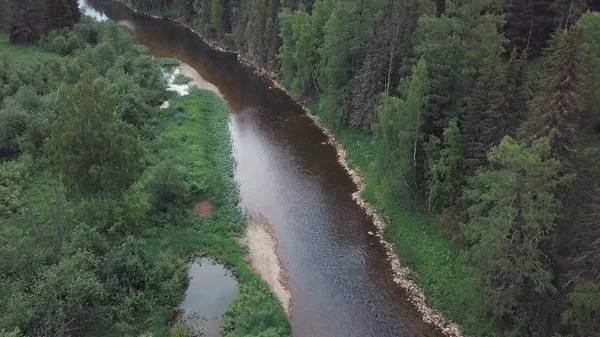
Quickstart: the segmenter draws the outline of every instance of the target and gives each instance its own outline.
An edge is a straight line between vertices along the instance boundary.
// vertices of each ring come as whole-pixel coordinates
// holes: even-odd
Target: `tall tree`
[[[296,65],[296,75],[292,89],[301,95],[307,94],[312,90],[319,90],[316,86],[316,66],[319,61],[318,49],[320,42],[316,36],[316,31],[313,25],[311,16],[301,10],[294,12],[293,35],[293,39],[295,42],[295,51],[293,55],[294,62]]]
[[[597,108],[600,104],[600,13],[596,12],[586,12],[577,23],[577,26],[581,28],[583,32],[583,41],[582,45],[583,61],[583,65],[588,75],[589,83],[589,89],[586,96],[586,110],[591,111],[596,110],[595,120],[600,122],[600,112]]]
[[[137,131],[135,127],[121,120],[116,116],[114,99],[105,94],[108,83],[89,72],[84,74],[81,81],[74,86],[64,89],[61,96],[57,119],[54,123],[50,139],[46,145],[55,169],[60,175],[62,180],[71,192],[78,196],[106,196],[112,194],[118,194],[131,185],[139,175],[141,168],[141,148],[138,142]]]
[[[377,146],[377,166],[379,170],[379,176],[383,178],[386,183],[382,185],[389,186],[396,195],[405,190],[405,195],[414,195],[417,191],[418,177],[418,162],[417,157],[422,137],[421,129],[423,120],[423,109],[427,101],[427,93],[429,85],[426,63],[422,58],[414,68],[410,78],[405,79],[402,91],[403,99],[384,94],[376,109],[377,119],[372,128]]]
[[[212,0],[211,7],[210,5],[211,11],[211,24],[217,38],[223,38],[225,30],[224,23],[224,19],[225,9],[223,4],[221,0]]]
[[[463,179],[462,175],[463,145],[463,140],[456,120],[451,120],[449,124],[445,129],[443,133],[443,143],[436,137],[433,134],[426,145],[427,167],[426,167],[428,182],[428,208],[430,212],[433,208],[452,206],[460,196]]]
[[[502,140],[499,146],[492,148],[486,157],[492,166],[478,171],[464,194],[465,200],[471,205],[468,210],[469,221],[463,225],[465,236],[470,243],[469,256],[477,270],[476,276],[482,287],[482,313],[487,313],[506,330],[515,330],[525,335],[545,333],[552,311],[549,306],[540,312],[544,302],[555,290],[552,282],[553,276],[548,263],[548,258],[542,251],[541,246],[551,238],[556,217],[557,203],[554,198],[554,190],[561,180],[559,176],[560,162],[550,157],[550,139],[544,138],[534,141],[530,147],[519,143],[508,136]]]
[[[557,29],[565,29],[577,21],[580,16],[586,11],[587,5],[585,0],[513,0],[507,14],[507,21],[504,27],[504,31],[512,46],[521,51],[526,51],[531,54],[535,55],[539,55],[542,50],[547,47],[549,41],[552,37],[552,33]]]
[[[279,20],[281,28],[280,35],[282,42],[277,58],[280,62],[279,79],[284,86],[293,87],[293,83],[295,82],[296,66],[294,58],[295,48],[294,32],[293,28],[294,24],[294,15],[289,8],[283,8],[279,15]],[[294,89],[293,94],[299,94]]]
[[[585,83],[581,49],[583,36],[581,28],[573,27],[567,31],[563,30],[558,32],[550,43],[550,47],[547,51],[544,67],[544,74],[541,80],[540,87],[535,97],[530,103],[533,111],[533,117],[521,127],[524,134],[532,138],[548,137],[551,141],[552,153],[560,158],[565,158],[573,154],[580,130],[586,125],[587,119],[583,115],[583,105],[582,93]]]
[[[324,42],[319,51],[321,61],[319,65],[319,84],[323,89],[330,103],[336,101],[332,98],[342,101],[341,107],[337,104],[329,104],[328,108],[331,112],[333,119],[347,119],[351,100],[347,97],[349,83],[363,63],[368,52],[370,42],[373,38],[374,30],[375,15],[383,6],[381,1],[354,0],[345,2],[337,2],[325,26],[324,33]]]
[[[493,3],[489,1],[463,2],[453,0],[447,3],[446,13],[439,17],[423,16],[419,22],[419,26],[415,34],[415,41],[414,50],[415,56],[424,57],[430,68],[430,78],[432,85],[430,91],[430,100],[425,113],[427,127],[426,132],[439,138],[452,118],[462,119],[473,88],[485,65],[486,60],[491,56],[502,52],[505,39],[502,35],[498,33],[497,27],[503,23],[503,18],[495,13]]]
[[[524,117],[526,113],[526,99],[523,92],[523,74],[525,62],[525,55],[520,56],[514,48],[508,63],[504,64],[502,56],[498,54],[491,56],[488,60],[481,77],[477,79],[476,87],[468,102],[466,115],[462,124],[465,140],[466,154],[466,174],[471,175],[479,167],[485,163],[485,157],[490,148],[497,145],[504,136],[508,135],[513,136],[519,123]]]

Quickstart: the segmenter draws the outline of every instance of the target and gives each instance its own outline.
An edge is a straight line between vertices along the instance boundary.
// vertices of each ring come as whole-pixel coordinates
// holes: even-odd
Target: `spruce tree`
[[[484,128],[489,127],[494,127],[493,121],[489,120],[499,108],[502,109],[504,95],[503,94],[507,76],[505,67],[498,53],[488,58],[482,76],[477,80],[475,89],[468,102],[468,107],[462,125],[464,135],[465,147],[465,166],[467,175],[473,174],[475,170],[484,164],[487,151],[491,146],[485,136],[489,136],[489,132]],[[492,102],[499,104],[494,107]]]
[[[482,289],[481,307],[477,308],[477,315],[489,315],[506,331],[515,331],[511,336],[547,335],[548,324],[555,308],[547,306],[548,300],[554,294],[553,274],[548,264],[548,258],[541,248],[551,240],[557,213],[557,204],[553,193],[564,177],[560,176],[561,163],[550,156],[550,142],[546,137],[535,141],[530,146],[520,143],[507,136],[487,154],[487,160],[493,165],[477,171],[464,195],[464,200],[471,205],[468,210],[469,221],[463,225],[464,234],[469,243],[468,255],[477,272],[472,275]]]
[[[525,55],[520,56],[516,49],[513,49],[508,64],[504,64],[501,54],[494,55],[489,58],[481,76],[478,80],[474,92],[470,99],[463,126],[465,136],[466,154],[465,166],[467,175],[470,175],[485,162],[486,153],[494,146],[498,145],[502,138],[507,135],[513,136],[516,129],[526,110],[525,98],[523,93],[522,80],[525,61]]]
[[[522,128],[522,133],[531,138],[548,137],[551,141],[552,153],[559,158],[569,157],[575,150],[574,146],[577,142],[579,134],[586,124],[583,115],[584,104],[582,97],[585,82],[582,61],[581,45],[583,37],[582,30],[578,27],[574,27],[567,31],[561,31],[557,33],[551,42],[546,55],[544,74],[540,84],[540,88],[534,99],[530,103],[534,115]]]

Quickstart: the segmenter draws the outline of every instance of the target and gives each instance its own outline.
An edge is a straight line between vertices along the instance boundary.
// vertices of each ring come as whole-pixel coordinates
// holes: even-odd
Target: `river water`
[[[213,50],[193,33],[175,23],[135,14],[122,4],[104,0],[80,0],[85,10],[97,17],[115,20],[131,29],[137,42],[147,46],[154,56],[177,58],[196,70],[202,80],[215,87],[231,106],[233,111],[231,129],[237,166],[236,177],[242,192],[242,206],[252,214],[266,218],[272,227],[273,234],[278,242],[278,253],[292,297],[291,308],[292,333],[294,337],[442,336],[438,330],[423,322],[420,314],[406,298],[406,292],[394,283],[390,264],[386,259],[385,248],[367,232],[376,230],[371,220],[350,196],[357,188],[337,160],[335,149],[327,143],[327,138],[303,113],[302,108],[283,92],[270,87],[268,82],[256,76],[248,69],[238,63],[235,56]]]

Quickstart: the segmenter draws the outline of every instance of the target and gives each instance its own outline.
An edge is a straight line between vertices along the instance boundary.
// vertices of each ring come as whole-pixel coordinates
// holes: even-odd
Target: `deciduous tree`
[[[140,159],[142,154],[135,127],[119,119],[115,111],[115,101],[105,94],[106,82],[92,73],[87,72],[75,86],[64,89],[61,96],[57,119],[53,125],[51,137],[47,145],[47,149],[56,170],[69,190],[77,196],[103,196],[111,194],[118,194],[131,185],[139,175],[141,167]]]

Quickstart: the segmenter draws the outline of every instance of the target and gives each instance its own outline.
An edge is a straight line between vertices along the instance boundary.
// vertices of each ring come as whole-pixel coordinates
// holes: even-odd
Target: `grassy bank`
[[[230,114],[228,106],[217,94],[206,90],[193,90],[191,94],[176,100],[172,110],[173,116],[163,123],[164,133],[159,137],[166,146],[157,151],[157,157],[161,160],[172,160],[189,173],[190,180],[187,184],[202,186],[206,184],[210,187],[202,197],[211,201],[214,207],[212,216],[205,218],[193,216],[193,226],[199,241],[197,248],[199,252],[210,255],[226,265],[234,272],[240,284],[240,292],[230,305],[223,318],[222,332],[224,336],[254,336],[268,331],[269,336],[289,336],[289,324],[277,300],[265,282],[260,279],[259,275],[251,270],[244,260],[245,248],[241,246],[236,239],[236,235],[242,235],[244,227],[244,216],[238,204],[239,192],[233,177],[234,171],[234,162],[228,125]],[[161,235],[165,248],[170,245],[166,240],[172,238],[179,242],[180,238],[167,234]]]
[[[405,200],[400,200],[389,192],[389,188],[378,180],[374,166],[375,146],[372,133],[345,126],[340,127],[326,122],[327,118],[321,118],[328,128],[333,131],[337,139],[347,152],[347,159],[350,166],[359,168],[363,175],[365,189],[361,195],[363,199],[373,206],[377,212],[388,219],[388,225],[383,236],[388,242],[392,243],[403,264],[411,268],[413,272],[411,276],[423,290],[429,306],[440,311],[446,318],[458,323],[465,332],[471,331],[471,327],[479,323],[469,320],[473,316],[470,312],[475,295],[467,279],[470,271],[464,258],[459,252],[452,240],[441,233],[440,223],[435,219],[404,206],[408,204]],[[320,117],[328,116],[321,109],[319,100],[308,103],[309,109]]]

